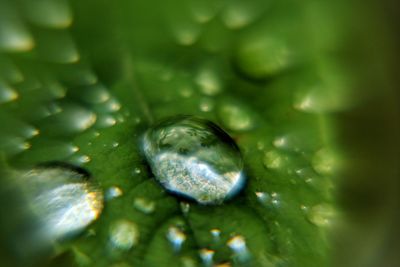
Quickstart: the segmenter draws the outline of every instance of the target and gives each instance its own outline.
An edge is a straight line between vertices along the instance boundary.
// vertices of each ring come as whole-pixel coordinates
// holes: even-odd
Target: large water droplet
[[[247,260],[248,259],[250,255],[249,254],[245,240],[243,236],[239,235],[236,235],[232,237],[232,238],[228,240],[227,244],[230,249],[234,252],[236,257],[241,261]]]
[[[39,229],[34,233],[34,237],[37,241],[56,240],[67,237],[80,231],[97,219],[101,212],[103,207],[103,194],[97,187],[87,181],[87,174],[82,171],[80,172],[68,166],[61,165],[50,167],[39,167],[22,173],[15,178],[21,188],[24,197],[29,205],[29,208],[39,221],[40,225]]]
[[[143,148],[145,156],[157,180],[168,190],[193,199],[203,204],[218,204],[237,193],[242,188],[244,179],[243,171],[243,161],[239,150],[232,138],[216,125],[209,121],[195,117],[183,116],[171,118],[161,122],[148,130],[144,136],[143,141]]]

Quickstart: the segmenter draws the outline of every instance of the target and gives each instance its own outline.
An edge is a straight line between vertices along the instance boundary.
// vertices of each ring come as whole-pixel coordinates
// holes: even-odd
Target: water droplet
[[[87,163],[91,161],[91,158],[89,156],[85,155],[78,155],[80,156],[73,157],[72,161],[77,163],[79,165]]]
[[[307,218],[309,221],[317,226],[322,227],[327,227],[332,225],[336,217],[336,212],[334,208],[330,205],[326,203],[321,203],[323,204],[316,205],[311,208],[307,216]]]
[[[17,91],[12,88],[4,83],[5,82],[0,81],[0,103],[4,103],[13,101],[17,99],[18,99],[19,95],[18,95]]]
[[[137,168],[137,167],[133,170],[134,174],[140,174],[141,172],[140,168]]]
[[[58,28],[65,28],[69,27],[72,23],[72,13],[70,9],[66,0],[60,0],[56,1],[48,0],[42,0],[34,3],[30,1],[22,1],[23,10],[28,19],[33,23],[39,26],[45,27]]]
[[[214,239],[214,241],[218,241],[220,237],[221,232],[222,231],[216,228],[214,228],[210,230],[210,232]]]
[[[110,127],[116,125],[117,121],[112,115],[100,115],[98,119],[96,125],[97,126],[101,128],[105,128]]]
[[[183,231],[182,231],[178,228],[174,226],[170,226],[167,233],[167,239],[169,240],[173,247],[174,251],[178,251],[180,250],[183,243],[186,239],[186,236]]]
[[[86,88],[82,88],[81,90],[76,90],[75,92],[79,98],[87,103],[92,104],[96,104],[103,103],[111,99],[109,98],[111,97],[109,92],[105,86],[99,83],[96,84],[92,85],[91,85]]]
[[[263,163],[266,168],[271,169],[278,169],[282,167],[285,161],[285,160],[281,154],[275,150],[271,150],[271,151],[266,152],[263,158]]]
[[[213,110],[215,105],[214,100],[211,98],[203,98],[200,100],[200,104],[199,107],[201,111],[205,112],[209,112]]]
[[[111,145],[114,149],[115,148],[119,146],[119,143],[115,141],[114,142],[113,141]]]
[[[338,164],[338,156],[333,152],[325,148],[318,150],[315,154],[312,159],[312,165],[315,171],[318,173],[322,175],[332,175],[337,168]]]
[[[193,91],[192,89],[188,87],[184,87],[184,88],[180,90],[180,95],[185,98],[189,98],[191,95],[192,97]]]
[[[129,250],[136,245],[139,239],[139,231],[135,223],[125,219],[121,219],[111,224],[110,231],[109,235],[111,246],[118,249],[123,250]]]
[[[216,125],[209,121],[194,117],[181,116],[170,118],[157,124],[146,132],[143,139],[143,150],[146,158],[156,178],[167,190],[193,199],[203,204],[219,204],[225,199],[233,196],[243,187],[244,177],[242,170],[243,168],[243,161],[239,149],[231,138],[221,129]]]
[[[228,101],[224,100],[218,106],[218,116],[224,126],[231,130],[236,131],[247,131],[252,129],[255,127],[256,121],[255,115],[248,107],[237,101],[230,100]]]
[[[258,36],[254,38],[249,37],[240,44],[236,57],[239,69],[245,74],[254,79],[263,79],[279,73],[280,72],[289,67],[292,62],[290,50],[282,40],[272,37]]]
[[[239,29],[244,27],[248,25],[256,19],[262,9],[260,11],[260,4],[256,4],[252,2],[242,1],[232,1],[225,9],[222,14],[222,19],[225,25],[230,29]]]
[[[201,249],[199,252],[200,257],[202,261],[205,266],[212,266],[213,261],[213,257],[215,253],[215,251],[210,249]]]
[[[42,130],[47,132],[51,132],[52,134],[67,135],[85,131],[93,125],[96,121],[96,115],[92,112],[81,106],[72,104],[66,104],[61,107],[57,106],[58,108],[54,113],[43,121],[42,126]]]
[[[228,240],[227,244],[230,249],[234,252],[236,257],[241,261],[246,260],[249,258],[249,254],[244,237],[240,235],[236,235],[234,236]]]
[[[121,196],[123,195],[123,192],[121,188],[117,186],[113,186],[108,189],[107,190],[105,196],[106,200],[110,200]]]
[[[189,213],[190,209],[190,204],[186,202],[182,202],[184,201],[180,202],[180,207],[183,214],[187,215]]]
[[[86,174],[76,171],[71,167],[42,167],[33,169],[23,173],[17,178],[30,205],[29,206],[40,222],[40,228],[35,235],[41,241],[50,240],[57,240],[79,232],[99,217],[103,207],[103,193],[96,187],[87,181]]]
[[[134,201],[134,207],[138,210],[146,214],[150,214],[154,212],[155,208],[156,205],[154,201],[146,199],[147,198],[137,197]]]
[[[183,23],[179,25],[175,25],[174,30],[173,28],[173,33],[177,41],[180,45],[187,46],[193,45],[198,39],[200,35],[201,31],[201,29],[198,24],[194,23],[186,22],[181,22]]]
[[[8,3],[3,1],[0,5],[0,48],[10,52],[24,52],[33,49],[34,45],[34,41],[31,35],[28,31],[23,22],[19,17],[15,9],[11,7]]]
[[[212,68],[203,68],[198,72],[195,79],[195,83],[198,85],[202,93],[206,95],[212,96],[216,95],[222,91],[222,82],[217,72]]]
[[[270,197],[268,193],[264,192],[255,192],[256,196],[261,203],[264,204],[270,199]]]

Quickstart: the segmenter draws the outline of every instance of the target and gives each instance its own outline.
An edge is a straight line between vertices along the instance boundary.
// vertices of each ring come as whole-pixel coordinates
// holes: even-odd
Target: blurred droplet
[[[222,82],[215,69],[209,68],[203,68],[198,72],[195,78],[195,82],[199,87],[201,92],[205,95],[213,96],[216,95],[222,91]]]
[[[55,241],[77,233],[81,231],[87,226],[98,218],[103,208],[103,195],[101,191],[87,180],[86,176],[68,167],[55,167],[36,168],[26,172],[22,172],[15,178],[21,189],[30,209],[40,222],[40,226],[36,233],[33,233],[33,237],[39,242]]]
[[[24,25],[23,21],[19,18],[18,13],[7,1],[1,1],[0,4],[0,50],[4,50],[8,52],[25,52],[33,49],[35,45],[33,38],[31,34]]]
[[[117,186],[113,186],[109,188],[108,188],[105,194],[105,198],[106,200],[110,200],[116,198],[117,198],[123,195],[123,192],[121,188]]]
[[[315,171],[320,174],[323,175],[331,175],[333,174],[335,170],[337,170],[339,158],[334,152],[329,150],[325,148],[318,150],[314,155],[312,159],[312,165]]]
[[[330,205],[326,203],[321,203],[323,204],[316,205],[311,208],[308,213],[307,217],[309,221],[317,226],[322,227],[324,227],[331,226],[336,218],[336,212],[334,208]]]
[[[19,98],[17,97],[19,96],[16,90],[12,88],[5,83],[0,80],[0,104],[13,101]]]
[[[236,235],[234,236],[228,240],[227,244],[228,246],[233,252],[236,258],[237,257],[240,261],[244,261],[248,259],[250,255],[249,254],[244,237],[240,235]]]
[[[200,100],[200,104],[199,107],[201,111],[205,112],[209,112],[213,110],[215,105],[215,103],[213,99],[211,98],[203,98]]]
[[[235,131],[247,131],[253,129],[256,125],[257,119],[255,113],[246,106],[240,102],[232,100],[225,100],[220,103],[217,107],[218,116],[223,125],[229,129]]]
[[[206,249],[201,249],[199,253],[200,257],[202,261],[205,266],[212,266],[213,262],[213,257],[215,253],[215,251],[214,250]]]
[[[156,205],[154,201],[141,197],[138,197],[134,199],[134,207],[138,210],[146,214],[150,214],[154,212],[155,208]]]
[[[63,106],[53,115],[52,115],[43,121],[41,130],[54,134],[61,135],[67,135],[82,132],[90,128],[96,121],[96,114],[87,109],[82,106],[74,104],[68,104]]]
[[[121,219],[111,224],[110,231],[109,235],[111,246],[118,249],[123,250],[129,250],[136,245],[139,239],[139,231],[135,223],[125,219]]]
[[[258,17],[263,10],[263,6],[261,2],[257,4],[252,1],[242,1],[232,1],[228,3],[222,13],[222,19],[225,25],[230,29],[239,29],[244,27],[248,25],[258,18]]]
[[[221,232],[221,230],[216,228],[214,228],[210,230],[210,232],[213,237],[214,241],[219,241],[220,236]]]
[[[72,23],[72,13],[66,0],[59,0],[55,1],[49,0],[39,0],[34,2],[27,0],[21,1],[23,10],[29,20],[33,23],[39,26],[45,27],[58,28],[64,28],[69,27]]]
[[[243,186],[244,176],[242,172],[243,164],[241,155],[234,141],[221,129],[216,125],[209,121],[193,117],[182,116],[167,119],[149,129],[144,136],[143,141],[143,150],[146,158],[157,180],[168,190],[193,199],[204,204],[218,204],[227,198],[231,197],[237,193]]]
[[[185,233],[178,228],[174,226],[170,226],[172,227],[169,227],[166,238],[169,240],[173,247],[174,251],[178,252],[181,248],[186,239],[186,237]]]
[[[237,51],[236,58],[239,70],[251,78],[258,79],[263,79],[279,73],[289,67],[292,63],[291,53],[287,45],[282,40],[273,37],[257,36],[256,38],[252,37],[243,40]]]
[[[264,154],[263,161],[264,166],[269,169],[278,169],[282,167],[285,161],[285,159],[279,152],[275,150],[270,150],[272,151],[269,151]]]

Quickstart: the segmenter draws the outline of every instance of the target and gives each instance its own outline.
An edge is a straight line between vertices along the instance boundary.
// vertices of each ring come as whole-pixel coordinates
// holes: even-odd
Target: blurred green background
[[[5,266],[240,266],[398,266],[399,235],[399,172],[398,165],[399,137],[398,55],[397,4],[389,2],[220,0],[216,1],[150,1],[0,0],[0,155],[1,247],[0,259]],[[139,151],[140,136],[152,123],[166,117],[181,114],[197,115],[216,122],[234,138],[243,153],[248,183],[241,195],[221,206],[211,207],[188,203],[167,194],[151,179],[152,175]],[[38,217],[19,195],[28,185],[19,182],[21,174],[41,164],[54,161],[68,163],[82,167],[92,175],[90,182],[98,186],[105,196],[103,213],[79,233],[43,241],[43,251],[26,242],[25,225]],[[178,229],[186,236],[180,252],[174,251],[168,239],[170,229]],[[241,259],[241,254],[230,245],[235,237],[243,237],[251,259]],[[216,242],[210,232],[213,228],[221,231],[221,239]],[[121,235],[131,237],[132,244],[116,236],[120,228]],[[204,259],[211,250],[214,259],[210,262]]]

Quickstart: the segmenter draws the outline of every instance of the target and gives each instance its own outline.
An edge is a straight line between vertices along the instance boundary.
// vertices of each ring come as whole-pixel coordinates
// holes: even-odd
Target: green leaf
[[[0,0],[0,10],[11,10],[18,15],[7,21],[19,43],[7,43],[9,31],[0,36],[0,69],[8,70],[0,74],[0,119],[6,127],[0,131],[0,150],[13,169],[28,169],[41,162],[62,161],[81,166],[90,172],[106,194],[105,207],[99,219],[82,234],[69,242],[60,244],[60,251],[49,265],[67,262],[74,266],[207,266],[204,252],[213,253],[213,263],[219,266],[326,266],[330,261],[329,235],[335,211],[333,192],[335,175],[339,166],[339,157],[333,150],[334,126],[330,120],[330,113],[347,107],[343,86],[349,83],[341,64],[327,53],[336,46],[336,29],[323,23],[325,18],[319,15],[311,28],[309,15],[327,11],[326,6],[307,1],[300,4],[293,1],[184,1],[72,1],[57,5],[43,0],[39,5],[24,0],[18,5],[6,0]],[[235,140],[243,153],[247,183],[241,194],[221,206],[204,206],[179,199],[167,193],[155,180],[140,151],[141,134],[155,121],[178,114],[196,115],[213,121],[224,128]],[[136,241],[127,249],[112,242],[113,228],[119,222],[129,222],[133,229]],[[185,239],[179,251],[167,238],[173,228]],[[38,17],[46,2],[60,16]],[[108,199],[109,190],[119,190],[123,195]],[[245,247],[235,251],[234,241],[245,241]],[[332,31],[332,36],[318,35],[325,30]],[[327,39],[314,41],[318,37]]]

